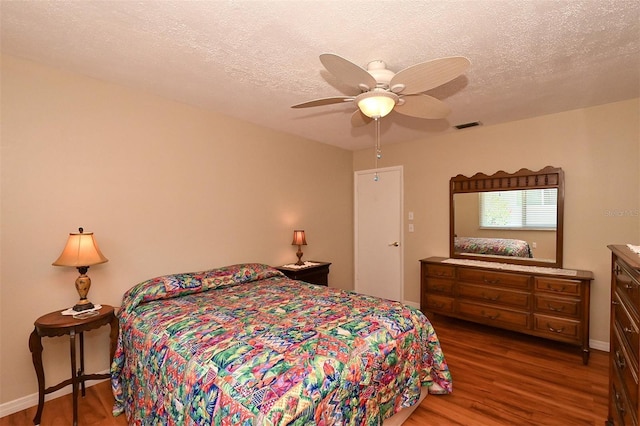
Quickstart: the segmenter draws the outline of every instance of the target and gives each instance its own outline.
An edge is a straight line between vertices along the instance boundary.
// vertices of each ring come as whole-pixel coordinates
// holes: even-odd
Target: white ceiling
[[[0,1],[1,48],[2,52],[151,92],[175,100],[213,110],[257,124],[351,150],[373,146],[374,124],[352,129],[349,119],[356,106],[352,103],[293,110],[289,106],[316,98],[355,94],[326,72],[318,58],[321,53],[335,53],[365,68],[368,62],[381,59],[395,72],[420,62],[447,56],[467,56],[473,65],[464,75],[427,93],[446,102],[454,110],[447,120],[424,120],[393,113],[381,120],[382,144],[412,140],[452,130],[451,126],[472,121],[493,124],[638,97],[640,93],[640,3],[636,0],[466,0],[380,1],[370,0],[316,1],[312,0],[160,1]]]

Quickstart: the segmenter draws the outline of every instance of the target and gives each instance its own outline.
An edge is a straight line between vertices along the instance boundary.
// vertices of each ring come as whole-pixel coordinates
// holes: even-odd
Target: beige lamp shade
[[[294,230],[292,245],[307,245],[307,244],[305,237],[305,231],[303,230]]]
[[[93,233],[84,233],[81,227],[79,233],[70,233],[65,247],[57,260],[52,265],[57,266],[86,267],[107,262],[108,260],[101,252],[94,238]]]

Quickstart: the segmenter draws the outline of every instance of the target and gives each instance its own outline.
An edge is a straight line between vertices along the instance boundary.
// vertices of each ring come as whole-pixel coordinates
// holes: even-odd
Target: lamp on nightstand
[[[79,233],[70,233],[67,243],[58,259],[52,264],[55,266],[65,266],[76,267],[81,275],[74,282],[81,300],[72,308],[77,312],[93,309],[94,305],[86,298],[91,285],[91,280],[86,274],[90,266],[107,262],[108,260],[100,251],[92,233],[84,233],[83,228],[79,228]]]
[[[303,230],[294,230],[292,245],[297,245],[298,247],[297,253],[298,261],[294,264],[299,265],[303,265],[304,263],[301,259],[303,255],[303,253],[301,249],[301,245],[307,245],[307,243],[305,237],[305,231]]]

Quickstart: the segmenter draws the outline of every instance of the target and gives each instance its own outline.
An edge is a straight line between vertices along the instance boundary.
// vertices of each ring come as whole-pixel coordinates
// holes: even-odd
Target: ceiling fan
[[[451,110],[444,102],[423,93],[448,82],[462,74],[470,65],[470,61],[464,57],[445,57],[413,65],[396,73],[386,68],[386,64],[379,60],[370,62],[365,69],[335,54],[328,53],[320,55],[320,61],[330,73],[343,83],[361,92],[352,96],[340,96],[317,99],[294,105],[291,108],[303,108],[321,106],[346,102],[355,102],[359,109],[351,117],[352,126],[361,126],[385,116],[393,111],[413,117],[428,119],[441,119],[450,114]]]

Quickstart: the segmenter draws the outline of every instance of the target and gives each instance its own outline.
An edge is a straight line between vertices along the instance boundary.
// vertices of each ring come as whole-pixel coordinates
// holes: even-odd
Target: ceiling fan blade
[[[334,54],[320,54],[320,60],[325,68],[334,76],[346,85],[358,88],[363,91],[366,91],[365,86],[369,90],[375,88],[377,83],[374,77],[363,68],[341,57]]]
[[[374,120],[365,115],[358,109],[352,114],[351,119],[351,123],[353,127],[360,127],[365,125]]]
[[[291,106],[291,108],[303,108],[321,106],[340,103],[349,102],[354,100],[356,98],[345,96],[338,97],[333,97],[316,99]]]
[[[398,104],[394,107],[395,112],[414,117],[428,119],[439,119],[444,118],[450,114],[451,110],[447,104],[433,97],[427,95],[420,94],[416,95],[406,96],[403,97],[404,103]]]
[[[464,57],[445,57],[417,64],[400,71],[391,79],[389,86],[394,93],[412,94],[421,93],[439,86],[452,80],[462,74],[470,65],[470,61]]]

